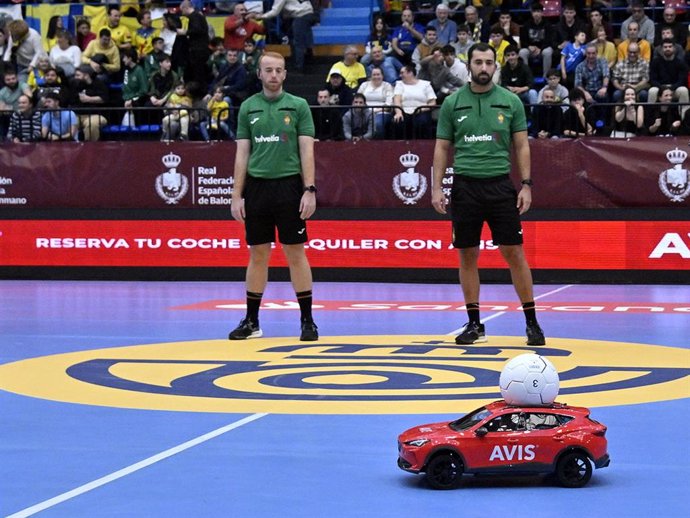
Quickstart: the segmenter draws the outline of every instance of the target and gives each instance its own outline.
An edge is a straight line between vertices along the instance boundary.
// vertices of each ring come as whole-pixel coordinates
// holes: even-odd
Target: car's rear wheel
[[[579,452],[574,452],[565,455],[560,459],[557,465],[556,474],[557,480],[561,486],[571,488],[577,488],[582,487],[588,483],[592,475],[593,468],[591,462],[586,454]]]
[[[426,477],[430,486],[435,489],[452,489],[459,485],[462,475],[464,466],[462,462],[456,455],[450,454],[439,454],[432,459],[428,464],[426,470]]]

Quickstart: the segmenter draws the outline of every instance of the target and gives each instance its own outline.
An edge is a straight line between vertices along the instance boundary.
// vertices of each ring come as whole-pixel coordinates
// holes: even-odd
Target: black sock
[[[247,309],[246,318],[252,322],[258,325],[259,321],[258,316],[263,294],[259,293],[252,292],[246,291],[246,303]]]
[[[480,324],[480,316],[479,303],[467,303],[465,304],[470,324],[471,323]]]
[[[300,315],[301,321],[307,321],[311,322],[313,320],[312,313],[312,290],[307,290],[309,291],[296,292],[297,301],[299,305],[300,309]]]
[[[522,304],[522,308],[524,313],[527,324],[537,324],[535,304],[533,300],[532,302],[527,302]]]

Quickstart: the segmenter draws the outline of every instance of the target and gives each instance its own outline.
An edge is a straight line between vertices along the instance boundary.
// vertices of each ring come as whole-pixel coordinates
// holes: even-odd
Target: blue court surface
[[[411,426],[454,418],[500,396],[497,386],[501,367],[510,357],[535,348],[524,347],[524,320],[511,285],[482,286],[482,313],[489,343],[457,348],[452,337],[466,319],[458,285],[323,283],[315,284],[315,318],[322,334],[319,343],[298,342],[298,312],[289,283],[270,283],[260,318],[265,337],[244,342],[227,342],[227,333],[243,317],[244,289],[243,283],[188,283],[1,281],[0,286],[0,515],[60,517],[466,517],[690,517],[690,286],[539,285],[534,289],[548,343],[537,352],[549,357],[561,373],[560,402],[590,407],[593,418],[607,425],[611,466],[595,471],[589,486],[565,490],[542,478],[468,478],[463,487],[449,491],[430,490],[422,477],[403,472],[397,466],[397,435]]]

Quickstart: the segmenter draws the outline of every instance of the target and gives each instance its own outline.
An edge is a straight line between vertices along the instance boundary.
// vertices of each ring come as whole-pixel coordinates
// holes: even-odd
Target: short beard
[[[485,86],[489,84],[491,81],[491,76],[487,74],[485,74],[486,77],[479,75],[475,76],[473,73],[472,78],[472,82],[476,84],[481,86]]]

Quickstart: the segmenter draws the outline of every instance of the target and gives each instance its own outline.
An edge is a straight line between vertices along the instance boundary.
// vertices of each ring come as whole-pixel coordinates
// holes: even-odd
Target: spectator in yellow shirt
[[[356,47],[352,46],[347,46],[344,51],[344,55],[343,60],[335,63],[331,68],[326,79],[328,80],[334,72],[338,73],[344,78],[346,86],[354,90],[358,88],[361,83],[365,81],[367,77],[365,67],[357,61],[358,55],[358,51]]]

